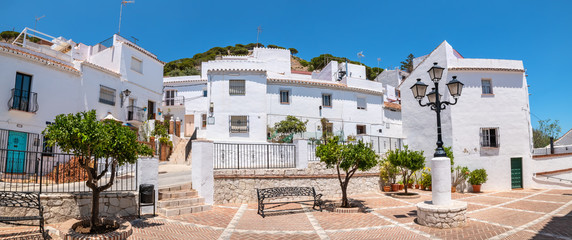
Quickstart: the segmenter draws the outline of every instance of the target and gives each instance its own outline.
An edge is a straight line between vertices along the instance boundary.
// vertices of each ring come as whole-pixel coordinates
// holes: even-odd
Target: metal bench
[[[315,211],[317,206],[321,212],[322,210],[322,205],[323,201],[321,200],[322,194],[316,194],[314,187],[274,187],[276,188],[271,188],[257,189],[258,203],[258,212],[263,218],[265,217],[264,210],[264,200],[269,198],[273,198],[293,196],[308,196],[313,197],[314,201],[313,208]]]
[[[0,207],[6,207],[25,208],[38,209],[38,215],[30,216],[17,216],[13,217],[3,216],[4,212],[0,213],[0,223],[4,223],[8,224],[30,226],[39,226],[34,224],[20,223],[17,222],[24,221],[30,221],[39,220],[39,225],[40,231],[45,238],[44,225],[43,208],[40,201],[40,193],[34,192],[6,192],[2,191],[4,192],[0,192]]]

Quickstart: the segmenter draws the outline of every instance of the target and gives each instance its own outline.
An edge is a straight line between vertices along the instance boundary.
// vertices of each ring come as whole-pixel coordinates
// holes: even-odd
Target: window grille
[[[484,147],[491,147],[495,148],[500,146],[500,137],[498,128],[481,128],[481,133],[480,131],[481,139],[481,146]]]
[[[493,94],[491,80],[486,80],[484,79],[480,82],[482,82],[482,94]]]
[[[229,94],[232,95],[245,95],[245,80],[229,80]]]
[[[249,121],[248,116],[230,116],[230,120],[229,118],[230,124],[230,132],[233,133],[248,133],[249,131]]]
[[[99,102],[102,103],[111,105],[115,105],[115,96],[116,90],[112,88],[107,87],[102,85],[100,85],[100,91]]]
[[[331,98],[331,94],[322,94],[322,106],[327,107],[331,107],[332,105]]]

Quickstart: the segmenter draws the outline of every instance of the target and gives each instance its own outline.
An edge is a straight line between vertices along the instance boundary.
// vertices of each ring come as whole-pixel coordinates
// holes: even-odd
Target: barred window
[[[201,126],[202,128],[206,128],[207,126],[207,114],[202,114],[201,117]]]
[[[99,102],[102,103],[111,105],[115,105],[115,96],[116,90],[112,88],[107,87],[102,85],[100,85],[100,91]]]
[[[326,107],[330,107],[332,106],[331,95],[332,94],[322,94],[322,106]]]
[[[288,104],[290,103],[289,98],[289,91],[287,90],[281,90],[280,93],[280,103],[284,104]]]
[[[245,95],[245,80],[229,80],[229,94],[232,95]]]
[[[484,147],[495,147],[493,148],[499,147],[500,143],[499,138],[499,133],[498,128],[481,128],[481,146]]]
[[[482,94],[493,94],[491,80],[489,79],[484,79],[480,82],[482,82]]]
[[[230,132],[233,133],[248,133],[249,129],[249,123],[248,116],[230,116]]]

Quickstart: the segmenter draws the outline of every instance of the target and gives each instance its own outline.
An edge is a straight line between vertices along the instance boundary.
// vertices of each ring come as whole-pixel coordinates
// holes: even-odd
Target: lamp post
[[[437,147],[433,157],[447,157],[443,147],[441,124],[441,110],[445,110],[447,105],[456,105],[458,98],[461,94],[462,88],[464,84],[457,80],[455,75],[451,81],[446,84],[452,97],[454,98],[454,102],[445,101],[441,101],[442,96],[439,92],[439,81],[441,80],[444,68],[437,65],[435,62],[434,65],[428,72],[430,77],[434,84],[432,91],[426,94],[426,91],[428,85],[421,82],[421,79],[417,79],[417,81],[411,88],[414,98],[418,100],[420,106],[425,107],[429,107],[436,112],[437,124]],[[423,104],[422,100],[426,95],[429,103]]]

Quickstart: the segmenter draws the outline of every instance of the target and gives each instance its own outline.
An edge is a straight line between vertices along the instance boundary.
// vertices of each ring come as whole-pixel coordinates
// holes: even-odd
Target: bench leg
[[[259,200],[258,203],[258,214],[262,216],[264,218],[265,218],[264,209],[264,205],[263,201]]]

